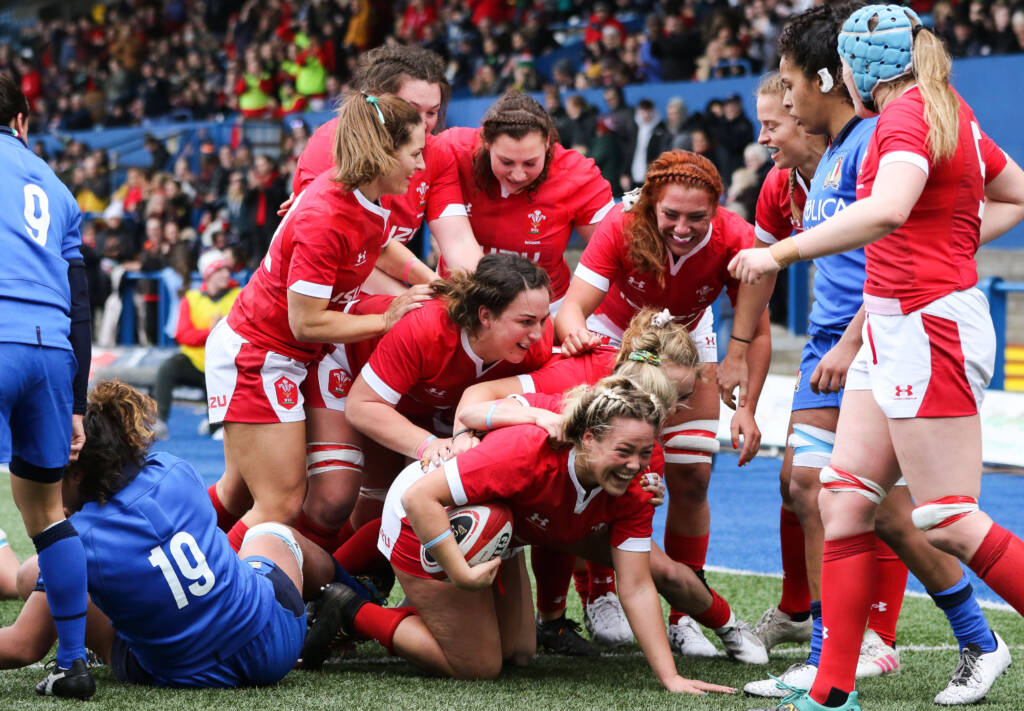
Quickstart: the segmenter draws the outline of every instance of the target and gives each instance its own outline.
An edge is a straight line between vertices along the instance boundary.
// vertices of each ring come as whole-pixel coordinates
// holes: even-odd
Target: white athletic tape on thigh
[[[359,496],[367,499],[384,502],[390,489],[384,488],[375,488],[361,487],[359,491]]]
[[[966,516],[979,510],[979,506],[976,498],[963,496],[947,496],[939,499],[927,502],[914,508],[912,512],[912,520],[916,528],[923,531],[948,526]]]
[[[876,504],[880,504],[886,496],[884,488],[872,481],[832,467],[828,466],[822,468],[819,477],[824,489],[831,492],[849,492],[859,494]]]
[[[832,454],[835,437],[834,432],[810,425],[798,423],[793,425],[793,433],[789,436],[788,445],[793,451],[792,465],[819,469],[828,466]]]
[[[718,452],[720,445],[716,437],[718,426],[718,420],[695,420],[668,427],[662,430],[661,437],[666,463],[686,464],[691,463],[711,463],[713,454]]]
[[[264,522],[251,527],[246,533],[243,539],[243,546],[253,538],[266,535],[277,537],[288,545],[294,556],[299,566],[301,572],[303,564],[303,555],[298,543],[292,531],[289,527],[279,523],[273,522]]]
[[[307,477],[310,477],[332,471],[347,470],[361,472],[364,462],[364,456],[360,447],[344,443],[312,442],[307,444],[306,469]]]

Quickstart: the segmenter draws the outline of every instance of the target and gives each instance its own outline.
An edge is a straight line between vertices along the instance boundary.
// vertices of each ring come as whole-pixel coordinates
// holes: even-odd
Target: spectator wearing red
[[[620,44],[626,40],[626,30],[622,23],[612,15],[610,5],[606,2],[597,2],[594,7],[594,11],[588,20],[588,24],[584,36],[584,44],[588,46],[601,41],[603,32],[606,27],[611,27],[618,31]]]
[[[418,41],[422,39],[424,27],[437,21],[438,17],[437,7],[432,0],[410,0],[405,10],[397,32],[400,38],[411,41]]]

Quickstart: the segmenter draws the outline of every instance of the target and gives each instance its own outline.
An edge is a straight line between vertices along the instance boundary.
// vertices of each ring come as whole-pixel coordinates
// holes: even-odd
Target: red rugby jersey
[[[807,186],[797,172],[792,197],[800,214],[793,216],[789,182],[790,170],[773,167],[766,177],[759,194],[755,214],[755,237],[763,243],[772,244],[803,230],[801,217],[808,190]]]
[[[463,128],[450,128],[436,138],[455,159],[463,195],[475,237],[485,253],[503,252],[519,254],[539,265],[549,274],[553,300],[561,298],[568,288],[570,273],[564,256],[574,225],[597,225],[614,204],[610,185],[602,176],[594,161],[559,145],[555,145],[547,177],[535,192],[521,192],[504,197],[490,194],[477,186],[473,172],[473,155],[480,149],[479,129]]]

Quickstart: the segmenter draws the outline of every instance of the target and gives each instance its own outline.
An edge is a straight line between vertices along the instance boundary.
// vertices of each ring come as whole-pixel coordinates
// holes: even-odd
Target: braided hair
[[[431,283],[433,294],[445,298],[448,313],[453,322],[461,328],[474,333],[481,327],[479,311],[483,306],[496,317],[500,316],[516,297],[524,291],[549,287],[549,278],[547,273],[532,262],[518,255],[499,253],[483,255],[475,271],[471,273],[456,271],[449,278]]]
[[[652,425],[656,432],[662,427],[666,414],[666,409],[657,397],[639,386],[636,382],[625,376],[613,374],[604,378],[591,386],[581,385],[565,393],[564,426],[566,439],[578,447],[582,446],[584,434],[589,431],[599,440],[604,438],[612,428],[612,421],[617,418],[645,421]],[[662,372],[661,377],[668,381]]]
[[[713,163],[704,156],[686,150],[671,150],[663,153],[650,164],[638,200],[631,210],[634,217],[625,228],[629,243],[628,257],[638,271],[654,276],[662,286],[665,279],[667,251],[657,224],[655,212],[657,202],[663,194],[663,187],[669,184],[677,184],[704,191],[716,208],[723,191],[723,183]]]
[[[497,195],[498,182],[491,168],[490,152],[487,147],[504,134],[515,140],[520,140],[531,133],[539,133],[546,143],[543,172],[525,189],[530,199],[547,177],[555,145],[559,139],[557,129],[551,116],[536,100],[518,90],[507,90],[485,113],[482,120],[481,143],[473,158],[474,181],[477,188],[493,196]]]
[[[837,50],[837,39],[843,22],[853,11],[867,4],[866,0],[843,0],[813,7],[791,18],[784,27],[777,42],[778,55],[787,57],[809,79],[817,79],[819,70],[824,69],[833,77],[833,92],[853,106],[843,80],[841,59]]]

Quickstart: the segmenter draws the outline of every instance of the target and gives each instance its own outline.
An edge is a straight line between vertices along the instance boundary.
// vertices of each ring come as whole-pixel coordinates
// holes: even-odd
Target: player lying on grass
[[[515,549],[505,562],[496,559],[471,568],[449,533],[446,506],[499,501],[510,507],[514,517],[513,546],[541,543],[614,566],[622,602],[631,626],[658,680],[670,691],[691,693],[730,692],[730,688],[682,678],[677,672],[665,632],[658,591],[684,610],[710,612],[721,604],[689,568],[671,561],[651,540],[653,508],[650,495],[641,490],[642,474],[649,470],[655,439],[666,413],[665,402],[675,402],[679,392],[658,369],[652,369],[652,379],[659,379],[656,397],[620,375],[571,391],[566,397],[563,430],[571,448],[552,443],[545,429],[531,424],[507,427],[492,432],[477,446],[425,473],[417,463],[406,468],[389,491],[379,546],[389,558],[404,591],[430,631],[430,671],[461,679],[494,679],[504,663],[526,664],[534,654],[536,643],[524,557]],[[311,629],[307,646],[326,643],[339,628],[348,633],[368,634],[365,621],[381,609],[360,600],[341,584],[328,586],[321,610],[332,609],[334,614],[321,614]],[[446,583],[432,578],[421,562],[421,540],[451,580]],[[528,395],[530,403],[561,410],[561,396]]]
[[[294,667],[305,636],[306,622],[300,591],[304,580],[315,591],[334,576],[331,558],[286,526],[269,522],[251,527],[237,556],[216,524],[216,516],[198,474],[187,462],[165,453],[149,453],[157,409],[153,400],[119,381],[100,382],[90,394],[84,422],[87,439],[77,461],[70,464],[63,482],[63,499],[85,547],[90,601],[87,616],[86,642],[120,680],[147,685],[186,687],[227,687],[275,683]],[[19,586],[27,601],[14,624],[0,630],[0,668],[14,668],[38,662],[50,649],[57,635],[36,561],[33,557],[19,571]]]

